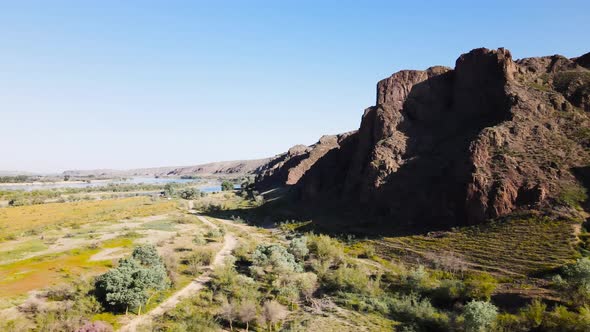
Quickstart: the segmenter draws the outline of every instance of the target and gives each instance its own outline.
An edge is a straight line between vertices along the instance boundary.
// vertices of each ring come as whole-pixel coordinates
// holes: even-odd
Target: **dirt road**
[[[195,279],[188,285],[174,294],[151,311],[143,315],[135,317],[120,329],[120,331],[131,332],[135,332],[139,326],[149,323],[153,318],[159,316],[172,309],[184,298],[197,294],[200,290],[204,288],[206,283],[211,279],[211,273],[215,267],[222,265],[227,257],[231,255],[231,253],[237,244],[237,239],[231,234],[225,234],[224,239],[223,248],[216,254],[211,264],[205,268],[205,271],[202,275]],[[219,228],[214,224],[212,223],[203,216],[197,215],[200,221],[213,228]]]

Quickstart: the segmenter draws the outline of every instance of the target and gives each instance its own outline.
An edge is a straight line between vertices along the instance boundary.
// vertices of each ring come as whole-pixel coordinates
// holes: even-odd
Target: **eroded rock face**
[[[325,135],[315,144],[311,146],[297,145],[289,149],[287,153],[281,154],[272,158],[270,162],[262,166],[257,170],[256,185],[258,189],[263,191],[277,186],[290,185],[296,185],[304,174],[321,158],[327,153],[334,149],[338,149],[341,141],[354,132],[337,135]]]
[[[377,83],[376,105],[365,110],[359,130],[338,140],[313,158],[308,158],[313,150],[305,152],[307,162],[294,177],[303,202],[314,204],[328,199],[381,219],[383,223],[437,225],[472,224],[511,213],[519,209],[550,209],[552,201],[564,187],[577,183],[570,169],[585,166],[589,159],[590,134],[579,129],[590,125],[586,112],[590,112],[590,71],[585,68],[587,55],[572,60],[561,56],[530,58],[514,61],[509,51],[504,49],[490,50],[481,47],[457,58],[455,68],[433,67],[423,71],[411,70],[400,71]]]

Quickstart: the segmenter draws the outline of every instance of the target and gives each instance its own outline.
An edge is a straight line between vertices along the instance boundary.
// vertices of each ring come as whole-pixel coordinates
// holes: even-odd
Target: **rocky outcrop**
[[[281,154],[273,158],[266,164],[258,168],[255,173],[257,174],[256,181],[256,185],[259,190],[263,191],[274,187],[286,185],[296,185],[304,174],[319,160],[332,150],[340,148],[340,142],[353,133],[352,132],[338,135],[328,135],[321,137],[317,143],[311,146],[297,145],[289,149],[287,153]]]
[[[358,132],[339,140],[338,147],[331,149],[315,162],[299,180],[296,187],[302,202],[312,205],[329,201],[371,215],[385,224],[417,224],[442,226],[479,223],[487,219],[506,215],[520,209],[533,209],[548,211],[554,208],[563,189],[579,185],[571,169],[587,166],[589,161],[590,123],[586,112],[590,112],[590,71],[586,68],[588,55],[573,59],[557,56],[513,60],[509,51],[504,49],[491,50],[480,48],[459,56],[454,69],[438,66],[423,70],[403,70],[377,83],[376,105],[365,110]]]

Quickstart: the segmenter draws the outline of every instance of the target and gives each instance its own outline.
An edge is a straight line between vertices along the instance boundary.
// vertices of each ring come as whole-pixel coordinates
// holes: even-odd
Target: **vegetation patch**
[[[573,261],[578,255],[576,248],[577,239],[574,234],[573,223],[568,221],[555,221],[536,218],[500,221],[478,226],[459,228],[452,231],[438,234],[405,236],[374,241],[377,253],[385,258],[410,256],[414,257],[418,256],[434,265],[447,265],[449,269],[464,269],[488,271],[500,275],[512,275],[516,274],[525,275],[547,271]]]
[[[102,222],[113,222],[119,220],[167,213],[175,210],[177,204],[172,201],[158,201],[154,202],[144,197],[135,197],[112,200],[59,203],[4,208],[0,209],[0,230],[4,239],[24,233],[29,234],[37,234],[48,227],[78,227],[83,224]]]

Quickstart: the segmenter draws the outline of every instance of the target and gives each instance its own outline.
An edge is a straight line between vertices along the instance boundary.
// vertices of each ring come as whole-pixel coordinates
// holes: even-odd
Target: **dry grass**
[[[127,218],[148,216],[175,211],[176,205],[173,201],[160,201],[152,202],[149,198],[141,197],[110,200],[58,203],[4,208],[0,209],[0,232],[2,238],[7,239],[26,233],[40,233],[44,228],[53,227],[75,227],[82,224],[98,222],[112,222]]]

